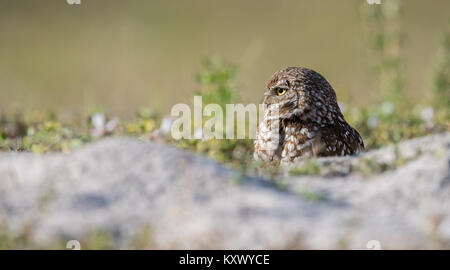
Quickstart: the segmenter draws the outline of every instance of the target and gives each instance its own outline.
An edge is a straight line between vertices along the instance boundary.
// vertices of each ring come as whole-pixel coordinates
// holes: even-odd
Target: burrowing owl
[[[319,156],[341,156],[355,154],[365,149],[360,134],[346,122],[339,108],[335,92],[325,78],[313,70],[301,67],[289,67],[275,73],[268,82],[264,98],[265,111],[264,118],[258,128],[254,145],[254,159],[269,162],[291,163],[306,157]]]

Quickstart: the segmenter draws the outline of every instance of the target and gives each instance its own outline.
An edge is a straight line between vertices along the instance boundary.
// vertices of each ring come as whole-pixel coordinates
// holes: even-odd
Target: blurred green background
[[[361,9],[377,8],[368,4],[363,0],[249,1],[227,0],[154,1],[82,0],[82,5],[68,5],[65,0],[0,0],[0,112],[39,110],[52,110],[58,112],[88,114],[93,108],[100,106],[119,116],[134,114],[139,107],[149,106],[167,115],[174,104],[181,102],[192,104],[194,91],[199,89],[194,76],[201,68],[201,60],[213,56],[219,56],[239,66],[235,86],[243,103],[260,103],[267,79],[274,71],[290,65],[310,67],[322,73],[335,88],[340,102],[350,105],[364,106],[376,102],[379,95],[377,77],[372,75],[379,56],[370,48]],[[405,93],[415,102],[427,97],[432,79],[431,72],[436,55],[449,21],[450,0],[409,0],[404,2],[400,19],[402,44],[400,55],[404,61]],[[382,0],[383,4],[393,0]]]

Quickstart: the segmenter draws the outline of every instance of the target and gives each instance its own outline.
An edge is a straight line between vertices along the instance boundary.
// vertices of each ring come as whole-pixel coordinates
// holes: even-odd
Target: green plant
[[[432,98],[431,102],[432,106],[436,109],[435,121],[440,122],[444,124],[449,125],[450,113],[450,23],[449,23],[441,43],[441,46],[438,52],[436,59],[437,59],[436,64],[433,70],[432,83]]]
[[[392,0],[386,2],[381,5],[368,5],[364,3],[362,17],[365,23],[368,43],[376,57],[375,72],[378,83],[379,99],[380,102],[391,102],[395,104],[397,108],[408,109],[405,92],[404,91],[405,82],[404,69],[404,62],[401,55],[402,42],[404,37],[401,27],[402,0]]]
[[[315,175],[320,174],[322,168],[321,167],[321,166],[316,160],[312,159],[310,160],[308,160],[296,166],[288,171],[293,175]]]
[[[203,71],[197,74],[196,78],[201,87],[197,94],[201,95],[203,100],[204,104],[214,103],[219,104],[225,111],[225,105],[233,103],[238,100],[237,91],[236,93],[234,82],[237,70],[237,66],[225,61],[222,58],[217,57],[213,58],[208,58],[202,62]]]
[[[227,62],[219,58],[213,58],[203,61],[203,71],[196,75],[201,90],[195,93],[202,96],[202,101],[204,105],[213,103],[221,106],[223,111],[226,111],[226,104],[236,104],[239,100],[234,81],[237,69],[236,65]],[[183,139],[178,141],[171,141],[176,145],[181,148],[197,152],[202,153],[218,161],[237,169],[244,170],[248,167],[251,160],[251,154],[253,143],[251,139],[221,139],[199,140],[191,140]]]

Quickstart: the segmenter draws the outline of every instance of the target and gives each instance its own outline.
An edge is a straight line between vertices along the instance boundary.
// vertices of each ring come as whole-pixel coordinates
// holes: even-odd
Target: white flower
[[[368,120],[367,119],[367,124],[369,128],[373,129],[377,127],[378,125],[378,120],[379,120],[377,116],[370,116]]]
[[[422,109],[421,115],[422,119],[428,122],[431,122],[434,116],[434,112],[433,108],[429,107]]]
[[[119,122],[118,118],[114,118],[106,122],[106,116],[102,113],[97,113],[93,115],[92,114],[91,119],[92,129],[90,130],[91,136],[95,137],[93,138],[98,138],[111,133],[115,130]]]
[[[100,113],[95,113],[91,118],[91,122],[95,130],[96,129],[103,129],[105,125],[106,121],[106,118],[104,114]]]
[[[106,123],[105,127],[105,131],[108,133],[112,133],[117,127],[119,122],[119,119],[118,118],[114,118],[112,119]]]
[[[383,102],[381,105],[381,112],[385,115],[389,115],[393,113],[394,113],[395,109],[395,105],[391,102]]]
[[[160,129],[163,135],[166,135],[170,133],[173,122],[173,119],[170,117],[164,117],[162,120],[161,124]]]

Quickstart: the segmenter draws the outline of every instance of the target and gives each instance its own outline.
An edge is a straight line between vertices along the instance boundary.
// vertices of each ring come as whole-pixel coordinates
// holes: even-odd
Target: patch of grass
[[[157,128],[159,116],[146,108],[142,108],[132,119],[121,121],[117,119],[108,117],[106,113],[96,110],[89,116],[86,122],[81,122],[66,123],[60,120],[55,114],[50,113],[42,114],[31,113],[27,115],[15,114],[13,117],[3,116],[0,122],[0,151],[24,151],[39,154],[51,152],[62,152],[67,153],[87,143],[106,136],[126,136],[141,137],[148,134]]]
[[[82,249],[93,250],[113,249],[116,248],[114,245],[113,237],[112,237],[111,233],[104,231],[92,231],[86,238],[86,239],[80,241]]]
[[[42,249],[63,250],[68,249],[66,245],[68,241],[74,239],[72,238],[62,239],[61,241],[51,242],[43,244],[41,243],[37,243],[31,239],[29,230],[25,228],[20,232],[13,232],[4,226],[0,226],[0,250],[12,250],[35,249]],[[90,233],[84,238],[80,240],[81,249],[88,250],[113,249],[117,248],[112,239],[111,234],[103,231],[94,231]]]
[[[402,140],[423,136],[434,133],[449,131],[449,118],[436,118],[435,109],[432,107],[426,107],[418,105],[407,111],[401,111],[394,103],[384,102],[373,106],[364,108],[356,108],[348,111],[344,111],[345,118],[361,135],[364,141],[367,150],[376,149],[382,146],[398,143]]]
[[[153,112],[148,108],[141,108],[138,112],[135,117],[123,123],[119,126],[118,132],[126,135],[139,136],[137,137],[146,135],[157,128],[157,124],[159,119],[160,119],[159,115]]]
[[[289,173],[292,175],[316,175],[320,174],[322,167],[316,160],[312,159],[311,159],[300,164],[291,169],[290,169]]]
[[[152,227],[150,225],[146,225],[137,233],[132,242],[130,245],[130,249],[146,250],[154,248]]]
[[[323,202],[327,200],[326,196],[317,192],[311,191],[305,188],[300,188],[293,191],[294,194],[304,200],[310,201],[313,202]],[[277,180],[274,182],[278,190],[283,191],[288,191],[289,189],[289,185],[288,183],[289,179],[284,179],[286,180]]]
[[[360,160],[357,165],[352,167],[352,170],[360,173],[364,175],[371,176],[380,174],[389,170],[391,170],[395,168],[394,164],[385,162],[379,162],[373,159],[372,159],[365,158]]]
[[[356,172],[369,176],[378,175],[390,170],[394,170],[419,157],[422,152],[420,149],[412,156],[406,157],[401,155],[399,149],[396,145],[394,149],[395,158],[390,162],[383,161],[379,161],[373,158],[362,158],[358,160],[356,164],[352,165],[351,171]]]
[[[305,189],[300,190],[296,191],[296,193],[299,197],[308,201],[315,202],[323,202],[327,200],[326,196],[323,195],[317,192],[313,192]]]
[[[26,233],[14,233],[9,230],[4,226],[0,226],[0,250],[21,249],[31,249],[35,247],[36,247],[35,244],[30,243],[28,236]]]

